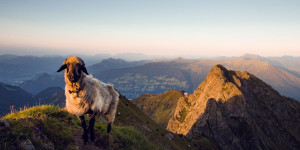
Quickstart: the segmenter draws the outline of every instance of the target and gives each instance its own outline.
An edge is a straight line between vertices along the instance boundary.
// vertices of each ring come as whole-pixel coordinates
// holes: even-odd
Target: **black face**
[[[78,81],[80,79],[81,75],[81,66],[80,64],[70,65],[72,64],[68,65],[67,66],[67,75],[70,82],[74,83]]]
[[[81,63],[70,63],[68,60],[69,58],[65,60],[64,64],[61,66],[57,72],[61,72],[61,71],[66,69],[66,76],[70,82],[74,83],[78,81],[81,77],[83,72],[84,73],[88,75],[89,75],[85,66],[85,64],[81,59],[76,57],[76,58],[80,60],[78,61]],[[74,57],[73,58],[74,60]]]

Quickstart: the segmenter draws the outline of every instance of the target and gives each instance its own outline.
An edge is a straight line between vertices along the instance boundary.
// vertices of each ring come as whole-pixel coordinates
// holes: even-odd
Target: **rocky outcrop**
[[[230,71],[221,65],[216,65],[210,72],[207,77],[194,92],[194,94],[180,98],[173,116],[168,123],[167,129],[175,133],[181,134],[185,135],[192,140],[198,140],[203,136],[211,140],[217,145],[219,149],[300,149],[300,103],[292,99],[281,96],[278,92],[258,78],[248,72]]]

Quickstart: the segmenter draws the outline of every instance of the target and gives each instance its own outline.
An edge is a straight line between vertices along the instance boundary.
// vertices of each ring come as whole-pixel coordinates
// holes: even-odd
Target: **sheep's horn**
[[[67,68],[67,65],[65,64],[63,65],[59,68],[60,69],[56,71],[58,72],[62,72],[61,71]]]

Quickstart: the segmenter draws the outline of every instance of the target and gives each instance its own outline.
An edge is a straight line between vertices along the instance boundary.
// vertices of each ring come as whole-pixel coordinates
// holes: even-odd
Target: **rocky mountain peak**
[[[270,86],[250,73],[228,70],[223,65],[216,65],[210,71],[204,82],[202,82],[193,94],[179,99],[174,114],[168,123],[167,129],[175,133],[181,134],[185,135],[192,140],[198,140],[203,136],[217,143],[220,149],[298,149],[300,146],[300,104],[296,101],[282,96]]]

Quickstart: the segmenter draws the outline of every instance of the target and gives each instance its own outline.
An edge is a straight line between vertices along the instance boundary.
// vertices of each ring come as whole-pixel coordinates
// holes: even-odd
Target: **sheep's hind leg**
[[[107,129],[107,133],[110,133],[111,129],[111,123],[108,123]]]
[[[80,116],[79,116],[81,123],[81,127],[83,128],[84,134],[83,132],[82,138],[84,139],[84,143],[85,145],[88,141],[88,134],[86,126],[86,124],[85,120],[84,115]]]
[[[111,129],[112,120],[111,115],[106,115],[107,120],[108,120],[107,133],[110,133]]]
[[[90,140],[93,141],[95,140],[94,130],[95,116],[96,115],[93,115],[90,117],[88,130],[90,133]]]

